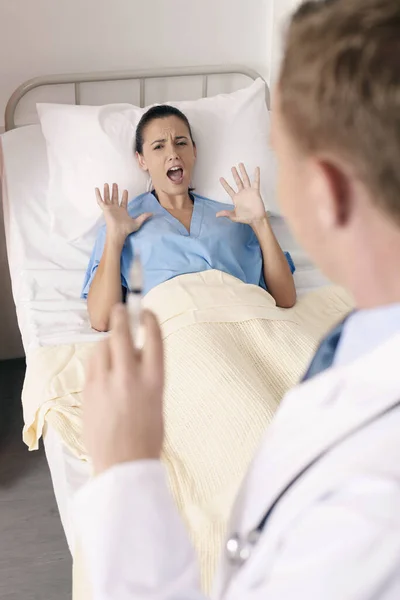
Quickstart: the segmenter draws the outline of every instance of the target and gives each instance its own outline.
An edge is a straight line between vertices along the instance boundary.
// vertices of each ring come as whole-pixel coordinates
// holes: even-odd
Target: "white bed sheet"
[[[79,292],[82,285],[84,270],[53,270],[23,269],[18,272],[19,286],[19,295],[16,302],[18,321],[21,329],[24,346],[27,352],[39,346],[75,343],[94,341],[103,335],[92,330],[87,315],[86,302],[79,299]],[[297,267],[295,278],[299,296],[322,285],[326,282],[318,270],[305,260],[300,261],[301,257],[298,252],[292,250],[292,255]],[[288,244],[283,244],[284,249],[288,249]]]
[[[1,140],[1,155],[3,195],[7,249],[15,304],[24,346],[27,353],[39,346],[95,341],[104,334],[95,333],[89,326],[85,301],[80,300],[79,296],[86,267],[95,236],[95,231],[78,246],[69,244],[61,238],[50,234],[50,220],[46,204],[46,193],[48,177],[45,142],[38,124],[7,133]],[[48,427],[44,437],[45,449],[62,522],[71,552],[74,546],[73,531],[70,512],[73,495],[90,477],[90,466],[72,455],[62,443],[55,431]],[[290,251],[297,268],[295,278],[298,294],[301,295],[326,283],[325,278],[310,262],[294,241],[282,218],[272,218],[272,226],[283,249]]]
[[[1,145],[2,185],[6,240],[13,294],[25,352],[43,344],[55,344],[82,341],[96,334],[90,329],[86,316],[85,304],[79,298],[81,284],[95,236],[95,231],[78,246],[69,244],[63,239],[50,233],[50,220],[46,200],[48,177],[46,146],[39,124],[12,131],[2,136]]]
[[[51,475],[54,492],[62,524],[71,554],[74,555],[75,542],[73,522],[73,506],[72,506],[74,495],[89,479],[91,475],[90,465],[74,456],[62,442],[57,432],[46,424],[43,436],[45,452]]]

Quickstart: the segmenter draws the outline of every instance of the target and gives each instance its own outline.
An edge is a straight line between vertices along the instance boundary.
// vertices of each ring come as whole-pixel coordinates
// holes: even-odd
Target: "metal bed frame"
[[[214,75],[243,75],[254,80],[258,78],[264,79],[254,70],[240,65],[224,66],[217,65],[215,66],[204,66],[142,70],[106,72],[96,72],[77,74],[69,74],[55,75],[31,79],[19,86],[10,97],[5,110],[5,130],[8,131],[16,128],[15,121],[15,111],[22,98],[34,89],[45,86],[74,84],[75,100],[75,105],[80,105],[81,84],[117,81],[140,81],[140,107],[144,108],[146,100],[146,81],[150,79],[160,79],[180,77],[190,77],[197,76],[202,78],[202,97],[208,97],[208,77]],[[270,108],[270,90],[266,83],[266,99],[267,107]]]

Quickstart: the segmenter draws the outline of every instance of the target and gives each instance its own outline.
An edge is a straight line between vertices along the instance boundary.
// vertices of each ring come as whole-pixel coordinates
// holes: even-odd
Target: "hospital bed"
[[[148,101],[147,90],[152,89],[152,101],[167,101],[174,93],[168,85],[179,81],[179,90],[183,90],[181,82],[187,80],[205,96],[220,91],[229,91],[243,85],[246,79],[255,79],[261,76],[251,69],[236,67],[201,67],[177,69],[52,76],[34,79],[22,85],[11,97],[6,109],[6,130],[10,131],[23,126],[27,133],[23,142],[17,137],[7,142],[7,152],[14,154],[2,169],[3,199],[7,249],[16,311],[25,351],[28,357],[37,348],[96,341],[101,335],[91,330],[84,301],[80,300],[79,296],[87,261],[88,248],[73,248],[66,242],[55,242],[49,235],[49,217],[45,201],[47,180],[46,146],[32,106],[26,101],[30,94],[37,93],[40,100],[56,99],[61,102],[67,93],[67,101],[78,104],[85,101],[85,86],[108,84],[112,82],[129,82],[140,106],[145,106]],[[90,478],[90,468],[87,462],[78,459],[64,444],[55,430],[47,423],[44,430],[44,446],[62,522],[71,552],[74,548],[74,535],[71,519],[71,505],[73,494]],[[295,281],[299,297],[324,285],[326,280],[294,241],[282,217],[271,217],[271,223],[282,248],[290,252],[296,266]],[[23,108],[31,124],[27,126]],[[269,106],[269,92],[267,87],[267,103]],[[154,98],[156,91],[161,96]]]

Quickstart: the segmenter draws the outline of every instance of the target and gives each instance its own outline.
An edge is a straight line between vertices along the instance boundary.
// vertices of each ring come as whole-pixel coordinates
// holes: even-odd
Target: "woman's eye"
[[[154,147],[154,150],[158,150],[162,148],[162,146],[160,145],[158,145]]]
[[[185,146],[188,144],[185,142],[178,142],[178,146]]]

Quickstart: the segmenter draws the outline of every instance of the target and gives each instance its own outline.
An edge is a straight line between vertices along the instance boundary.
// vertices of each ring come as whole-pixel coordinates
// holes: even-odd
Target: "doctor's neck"
[[[354,227],[352,235],[348,239],[352,241],[346,244],[341,253],[341,259],[339,282],[347,288],[353,295],[357,308],[366,309],[400,303],[400,267],[399,263],[400,251],[400,223],[394,219],[390,219],[387,215],[380,214],[370,205],[371,212],[376,213],[367,215],[363,211]]]
[[[161,190],[155,190],[154,192],[159,203],[162,206],[168,210],[185,210],[192,209],[193,205],[193,202],[189,192],[189,190],[183,193],[179,194],[170,194]]]

